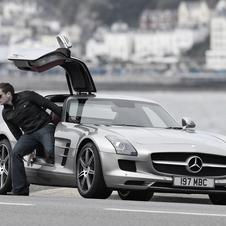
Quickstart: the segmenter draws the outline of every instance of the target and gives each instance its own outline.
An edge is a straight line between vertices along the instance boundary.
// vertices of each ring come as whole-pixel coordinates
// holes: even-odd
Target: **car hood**
[[[215,133],[215,135],[202,132],[202,131],[181,130],[165,129],[142,128],[134,127],[115,127],[111,127],[103,128],[105,130],[104,134],[113,134],[119,137],[122,137],[126,139],[135,146],[138,145],[159,145],[159,144],[163,145],[167,144],[168,145],[172,144],[175,147],[176,144],[186,146],[186,145],[196,147],[204,147],[202,146],[217,147],[224,148],[226,151],[226,137],[222,136],[219,139]]]

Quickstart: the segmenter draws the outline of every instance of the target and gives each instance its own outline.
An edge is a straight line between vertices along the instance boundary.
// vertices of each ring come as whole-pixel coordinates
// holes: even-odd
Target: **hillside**
[[[181,0],[115,0],[58,0],[36,0],[41,2],[45,8],[51,9],[49,13],[57,11],[61,12],[62,17],[61,21],[63,25],[71,24],[75,23],[82,27],[83,31],[81,40],[82,48],[84,49],[86,42],[92,35],[95,29],[99,26],[109,26],[116,21],[121,21],[125,22],[132,28],[137,28],[139,23],[139,18],[143,10],[148,9],[177,9]],[[205,60],[204,52],[209,48],[209,39],[204,42],[197,45],[187,53],[184,54],[185,57],[190,57],[199,59],[200,63]],[[213,8],[218,1],[219,0],[206,0],[209,6],[209,7]],[[189,2],[194,1],[203,1],[201,0],[184,0]]]
[[[59,10],[63,13],[64,17],[64,23],[68,23],[70,24],[74,23],[83,24],[84,21],[88,21],[91,23],[90,27],[94,26],[93,23],[97,25],[110,25],[116,21],[121,20],[127,23],[132,27],[137,27],[140,14],[145,9],[177,9],[179,4],[182,0],[138,0],[140,1],[134,0],[79,0],[50,0],[46,1],[44,0],[40,0],[44,3]],[[218,0],[206,0],[210,7],[214,6]],[[185,0],[188,1],[203,1],[201,0]]]

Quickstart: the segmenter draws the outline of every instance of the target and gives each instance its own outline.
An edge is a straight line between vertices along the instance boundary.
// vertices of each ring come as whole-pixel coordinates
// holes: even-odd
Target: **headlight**
[[[111,143],[114,147],[116,151],[117,154],[126,155],[137,156],[137,152],[133,146],[126,140],[113,135],[108,135],[110,136],[106,136],[106,137]]]

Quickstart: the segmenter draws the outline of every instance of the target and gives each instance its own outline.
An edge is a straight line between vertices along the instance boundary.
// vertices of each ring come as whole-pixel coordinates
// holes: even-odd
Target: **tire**
[[[97,149],[93,143],[91,142],[90,142],[85,145],[84,145],[79,154],[77,159],[76,172],[77,188],[81,196],[85,198],[95,198],[104,199],[108,198],[111,194],[112,190],[107,187],[106,185],[103,177],[101,164],[99,155]]]
[[[8,140],[6,139],[4,139],[0,141],[0,194],[5,194],[12,189],[11,174],[11,163],[10,158],[11,146]]]
[[[209,194],[209,197],[212,203],[216,205],[226,205],[226,195],[218,194]]]
[[[139,191],[123,190],[119,190],[118,193],[119,197],[123,200],[127,200],[140,201],[149,201],[152,197],[154,193],[154,192],[147,190],[143,191]]]

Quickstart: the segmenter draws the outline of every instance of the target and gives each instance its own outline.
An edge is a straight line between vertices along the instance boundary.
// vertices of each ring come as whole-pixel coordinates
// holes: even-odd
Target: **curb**
[[[47,197],[45,196],[52,197],[64,197],[79,198],[83,198],[79,193],[77,189],[75,188],[67,188],[61,187],[59,188],[54,188],[46,189],[38,191],[30,192],[30,196],[39,197]],[[107,199],[120,199],[117,193],[117,192],[114,191],[110,197]]]
[[[208,195],[190,194],[191,195],[183,194],[173,194],[155,193],[151,200],[149,201],[161,202],[186,203],[207,204],[212,204],[208,197]],[[58,188],[50,188],[32,192],[30,194],[31,197],[63,197],[78,198],[83,199],[83,197],[81,196],[76,188],[67,188],[62,187]],[[118,195],[117,191],[113,191],[112,195],[107,199],[117,200],[121,200],[119,196]]]

